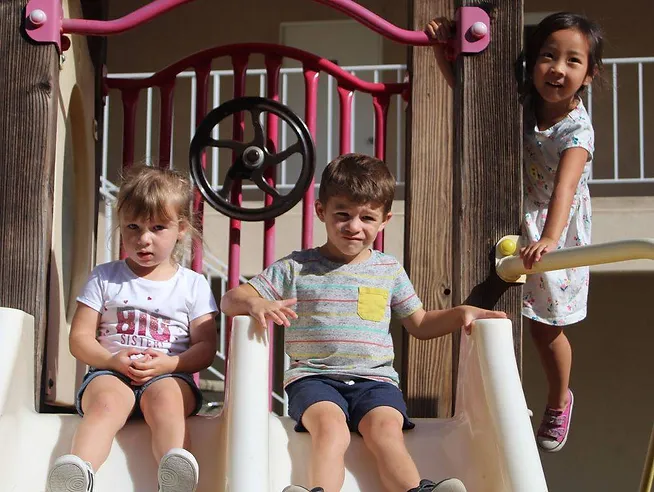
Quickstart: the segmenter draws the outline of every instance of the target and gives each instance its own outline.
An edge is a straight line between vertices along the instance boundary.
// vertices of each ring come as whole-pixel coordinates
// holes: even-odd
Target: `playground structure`
[[[476,490],[545,492],[547,488],[534,441],[529,418],[514,357],[511,326],[508,320],[477,321],[470,336],[464,336],[459,376],[457,413],[450,419],[415,419],[416,429],[407,434],[407,444],[424,476],[442,477],[454,475],[461,477],[472,491]],[[287,417],[278,417],[268,412],[268,341],[260,337],[249,317],[236,317],[232,334],[229,380],[225,406],[221,414],[215,418],[193,417],[190,422],[193,451],[201,467],[199,492],[258,490],[278,492],[291,482],[306,481],[306,458],[310,450],[310,437],[293,431],[294,423]],[[3,490],[42,490],[49,467],[57,456],[66,452],[79,418],[73,415],[37,414],[32,405],[33,366],[31,358],[33,339],[33,318],[23,312],[2,308],[0,312],[0,322],[4,326],[0,356],[3,365],[0,378],[0,433],[3,439],[0,464]],[[156,464],[151,456],[149,432],[143,421],[128,423],[118,435],[108,459],[96,476],[95,492],[123,491],[138,492],[156,489]],[[347,474],[343,492],[378,491],[381,487],[372,457],[360,437],[354,436],[346,457]]]
[[[434,460],[426,463],[421,462],[421,469],[430,474],[455,473],[465,478],[472,487],[486,485],[493,490],[546,490],[537,457],[522,468],[512,465],[510,453],[520,449],[529,454],[535,450],[530,431],[526,433],[527,425],[523,425],[520,432],[507,431],[490,410],[488,415],[478,415],[477,405],[486,408],[486,402],[496,399],[495,405],[507,404],[519,422],[528,423],[522,393],[505,392],[505,388],[485,386],[481,378],[470,377],[478,365],[489,364],[487,373],[499,378],[502,370],[508,370],[515,382],[518,369],[499,369],[483,358],[488,356],[490,361],[505,360],[511,344],[510,327],[504,326],[501,348],[492,344],[483,336],[488,330],[481,329],[473,335],[472,343],[464,336],[460,353],[457,395],[457,411],[452,420],[436,421],[418,421],[418,427],[424,431],[409,438],[412,454],[428,457],[434,442],[452,443],[445,454],[434,456]],[[215,474],[203,479],[203,487],[213,487],[225,482],[236,484],[235,480],[255,477],[264,479],[264,486],[270,486],[270,490],[278,490],[303,473],[301,461],[292,452],[296,442],[299,449],[306,449],[307,440],[293,434],[287,422],[268,415],[268,403],[267,388],[246,395],[255,398],[265,397],[265,404],[260,401],[250,407],[259,409],[259,415],[253,415],[251,421],[268,422],[270,435],[270,452],[258,457],[254,462],[263,468],[261,474],[251,472],[253,463],[249,463],[246,468],[234,463],[247,454],[247,450],[230,448],[240,441],[239,427],[232,421],[236,412],[230,412],[230,397],[235,402],[239,397],[235,390],[228,390],[227,406],[223,414],[217,419],[194,419],[194,436],[203,436],[202,440],[196,437],[195,442],[218,443],[214,449],[206,449],[199,443],[200,463],[204,470],[213,470],[212,463],[218,463],[215,467]],[[28,348],[34,344],[33,340],[24,338],[26,331],[31,333],[30,320],[12,315],[6,326],[23,326],[18,335],[9,333],[8,337],[16,337],[23,341],[19,344],[5,344],[13,348],[5,359],[18,362],[2,372],[13,377],[0,383],[0,401],[4,402],[0,409],[0,435],[13,436],[16,448],[28,450],[32,441],[45,435],[45,427],[57,429],[59,433],[50,437],[50,441],[43,440],[44,455],[34,456],[35,469],[34,478],[37,485],[42,483],[47,465],[59,454],[63,453],[70,441],[77,417],[65,416],[48,416],[35,413],[30,407],[30,393],[14,391],[18,386],[17,381],[39,380],[39,376],[25,361],[30,351],[20,353],[17,347]],[[99,482],[105,476],[121,477],[123,490],[138,490],[154,476],[154,462],[141,467],[133,461],[138,449],[141,456],[149,456],[146,430],[140,424],[130,425],[120,436],[109,461],[99,476]],[[490,459],[490,454],[473,455],[470,436],[454,433],[452,429],[460,429],[461,422],[474,422],[475,428],[489,430],[489,435],[483,437],[481,448],[503,446],[507,448],[501,455]],[[365,470],[349,469],[345,490],[366,490],[374,485],[374,470],[369,468],[371,463],[368,458]],[[466,475],[470,471],[460,470],[461,463],[456,460],[448,461],[454,453],[458,456],[472,459],[480,473]],[[485,399],[466,400],[466,391],[468,387],[484,388]],[[514,470],[504,473],[486,474],[489,482],[478,482],[484,474],[482,470],[491,463],[500,470]],[[269,476],[269,481],[265,481],[265,464],[271,456],[282,457],[283,463],[269,462],[269,470],[275,470],[280,473]],[[269,344],[253,345],[250,349],[268,353]],[[9,458],[7,471],[3,470],[0,476],[12,477],[14,472],[9,464],[14,463]],[[520,481],[519,474],[530,470],[530,482]],[[26,429],[31,424],[34,432],[15,434],[16,430]],[[355,442],[350,456],[362,448],[361,442]],[[237,378],[246,372],[235,370],[230,374],[230,378]],[[422,44],[422,38],[417,39],[422,33],[417,33],[413,39],[414,44]],[[265,441],[266,431],[261,427],[258,436]],[[290,454],[280,453],[278,449],[291,450]],[[232,335],[235,339],[242,335],[235,330]],[[242,388],[242,382],[227,388]],[[206,108],[198,113],[199,120],[206,112]],[[235,485],[230,490],[246,490]],[[305,120],[310,128],[311,118],[307,116]],[[236,226],[230,226],[230,233],[236,230]],[[522,443],[512,448],[511,442]],[[348,2],[332,2],[343,6]],[[293,444],[286,444],[292,436]],[[305,203],[311,203],[311,199],[305,198]],[[237,342],[231,348],[236,352]],[[25,456],[21,451],[15,456]],[[68,27],[80,24],[68,23]],[[205,437],[212,436],[216,439],[209,439]],[[58,428],[53,422],[59,422]],[[12,444],[6,448],[12,450]]]

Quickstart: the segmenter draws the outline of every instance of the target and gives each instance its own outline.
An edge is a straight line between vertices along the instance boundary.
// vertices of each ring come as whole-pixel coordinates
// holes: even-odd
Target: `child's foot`
[[[48,492],[93,492],[94,473],[91,465],[74,454],[60,456],[54,463],[48,475],[46,490]]]
[[[536,438],[538,446],[545,452],[556,452],[562,449],[566,442],[569,432],[572,412],[574,403],[574,399],[572,391],[568,389],[569,398],[567,404],[563,411],[546,407],[541,424],[538,430]]]
[[[437,483],[435,483],[430,480],[423,479],[417,488],[414,488],[407,492],[466,492],[467,490],[464,484],[459,479],[453,478],[449,478]]]
[[[324,492],[324,489],[321,487],[316,487],[310,490],[304,487],[295,485],[292,485],[285,487],[282,492]]]
[[[159,465],[158,472],[159,492],[195,492],[198,484],[199,476],[199,467],[197,461],[191,453],[181,448],[173,448],[164,455],[161,460]]]

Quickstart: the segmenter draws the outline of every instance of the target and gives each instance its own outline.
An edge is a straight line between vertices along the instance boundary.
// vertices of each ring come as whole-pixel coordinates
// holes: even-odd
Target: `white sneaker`
[[[458,479],[454,478],[450,478],[437,483],[433,489],[434,492],[466,492],[466,488],[462,482]]]
[[[93,492],[94,473],[91,465],[75,455],[70,454],[59,457],[54,463],[48,474],[46,492]]]
[[[158,474],[159,492],[195,492],[198,484],[199,476],[199,466],[194,456],[186,450],[181,448],[173,448],[164,455],[159,463]]]

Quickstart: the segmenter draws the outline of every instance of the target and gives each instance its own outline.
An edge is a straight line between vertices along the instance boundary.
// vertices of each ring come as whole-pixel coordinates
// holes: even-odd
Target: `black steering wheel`
[[[315,169],[315,147],[310,133],[303,121],[286,106],[276,101],[259,97],[243,97],[228,101],[209,112],[199,126],[190,144],[190,169],[194,180],[205,200],[216,210],[232,218],[245,221],[260,221],[275,218],[289,210],[300,201],[311,184]],[[205,174],[202,163],[202,155],[208,147],[227,148],[233,150],[233,163],[227,172],[223,185],[216,190],[212,187]],[[266,138],[260,119],[261,113],[271,113],[283,120],[297,137],[297,141],[285,149],[273,154],[266,148]],[[248,143],[231,140],[215,140],[211,135],[213,128],[227,117],[240,112],[249,112],[254,138]],[[301,169],[296,183],[288,194],[282,194],[265,180],[264,172],[272,166],[276,166],[295,154],[300,154],[302,158]],[[246,208],[233,203],[232,192],[234,183],[245,179],[250,180],[263,192],[272,197],[272,203],[268,206],[256,208]]]

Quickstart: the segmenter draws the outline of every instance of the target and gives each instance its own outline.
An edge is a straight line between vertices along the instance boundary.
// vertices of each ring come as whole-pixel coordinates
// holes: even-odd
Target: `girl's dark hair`
[[[585,36],[589,44],[588,74],[595,74],[600,72],[602,68],[603,35],[600,26],[582,15],[566,12],[560,12],[548,16],[540,22],[533,33],[527,41],[525,51],[525,72],[521,92],[523,98],[530,96],[535,101],[539,96],[533,84],[533,71],[541,49],[548,37],[554,32],[566,29],[575,29]],[[582,94],[586,88],[582,85],[577,94]]]

